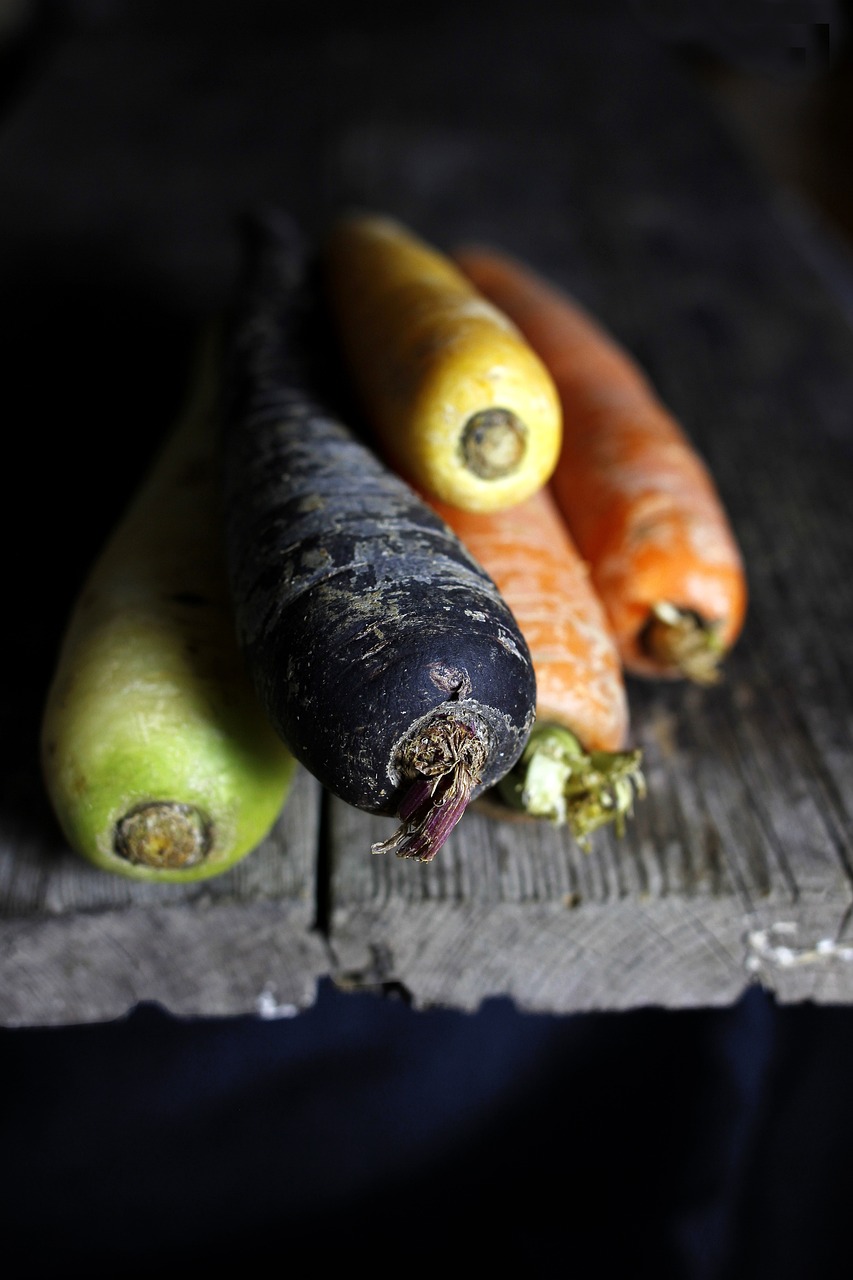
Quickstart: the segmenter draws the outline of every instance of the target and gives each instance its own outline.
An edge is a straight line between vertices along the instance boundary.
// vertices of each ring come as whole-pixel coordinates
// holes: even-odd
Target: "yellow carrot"
[[[350,214],[335,221],[324,243],[325,276],[344,356],[380,452],[406,479],[427,494],[458,507],[478,511],[500,510],[524,500],[549,479],[559,455],[562,422],[559,398],[550,373],[513,323],[478,291],[450,259],[393,219],[374,214]]]

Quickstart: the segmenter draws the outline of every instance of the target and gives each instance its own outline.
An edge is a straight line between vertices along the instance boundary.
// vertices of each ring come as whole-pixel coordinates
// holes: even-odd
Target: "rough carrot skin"
[[[437,502],[431,503],[497,585],[517,621],[530,650],[537,686],[536,722],[520,760],[499,784],[496,795],[513,810],[567,824],[582,844],[599,826],[613,822],[621,835],[626,815],[632,813],[635,796],[645,791],[640,752],[625,750],[629,724],[629,710],[620,657],[604,608],[591,583],[588,568],[574,544],[549,488],[545,487],[510,510],[483,514],[462,511]]]
[[[576,302],[517,259],[491,247],[471,246],[459,249],[454,257],[476,286],[512,318],[548,366],[561,396],[564,426],[561,454],[552,479],[553,492],[580,552],[589,563],[592,581],[607,611],[627,672],[652,679],[692,677],[706,683],[716,678],[717,664],[740,636],[747,605],[747,583],[742,556],[712,476],[684,430],[659,399],[647,378],[626,350]],[[687,622],[695,618],[705,644],[696,657],[677,660],[659,637],[667,634],[669,610]]]
[[[557,462],[561,436],[561,409],[556,389],[543,363],[508,318],[483,297],[453,261],[395,220],[376,214],[347,214],[336,219],[323,242],[325,278],[342,345],[366,418],[381,451],[399,473],[422,491],[462,508],[483,511],[503,509],[521,501],[547,481]]]
[[[497,588],[457,538],[413,489],[368,447],[351,423],[348,388],[340,370],[312,258],[298,228],[278,210],[265,210],[246,227],[244,275],[227,328],[223,357],[223,393],[225,541],[238,640],[261,704],[290,750],[333,794],[364,811],[400,816],[401,824],[393,837],[373,850],[429,862],[477,792],[498,782],[522,752],[535,716],[535,679],[527,646]]]
[[[512,610],[530,649],[537,683],[537,720],[559,723],[573,731],[587,750],[617,751],[625,745],[630,717],[619,654],[603,607],[591,583],[588,568],[573,543],[549,489],[542,488],[524,502],[504,512],[487,514],[466,512],[435,501],[431,503],[493,579]]]

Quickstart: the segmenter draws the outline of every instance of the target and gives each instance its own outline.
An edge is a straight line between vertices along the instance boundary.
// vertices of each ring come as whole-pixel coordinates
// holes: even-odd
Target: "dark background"
[[[853,1134],[853,1012],[845,1007],[781,1006],[757,986],[731,1008],[669,1012],[654,1008],[560,1018],[520,1013],[509,1001],[489,1000],[477,1014],[412,1010],[394,993],[345,994],[323,982],[314,1007],[293,1019],[180,1020],[147,1005],[108,1025],[0,1030],[0,1236],[18,1274],[176,1272],[192,1266],[351,1267],[408,1277],[451,1267],[519,1269],[525,1273],[773,1280],[848,1276],[849,1153]],[[236,264],[229,217],[246,200],[267,194],[257,177],[274,78],[287,74],[311,118],[295,113],[287,156],[293,169],[270,182],[313,227],[323,202],[293,164],[333,122],[308,55],[330,24],[340,24],[341,45],[417,33],[424,9],[304,3],[32,2],[0,6],[0,230],[0,357],[6,394],[4,541],[7,546],[5,658],[22,672],[3,719],[4,793],[11,803],[37,806],[33,778],[17,762],[33,750],[42,683],[78,581],[158,443],[151,422],[168,423],[182,393],[186,360],[200,319],[226,295]],[[708,95],[743,145],[745,160],[808,211],[811,253],[835,298],[853,315],[849,253],[853,216],[849,6],[649,3],[604,5],[616,45],[625,40],[624,14]],[[97,158],[102,120],[87,117],[79,84],[93,74],[101,79],[100,109],[120,111],[129,149]],[[167,85],[184,78],[189,116],[160,119],[160,136],[149,136],[152,65]],[[20,140],[41,110],[56,117],[50,161]],[[217,182],[216,137],[229,157],[232,200]],[[33,553],[52,586],[32,608]],[[257,90],[252,112],[229,109],[248,77]],[[460,22],[488,22],[489,5],[460,5]],[[182,167],[174,164],[186,137],[207,141]],[[239,67],[231,88],[211,68]],[[145,180],[123,170],[147,156]],[[381,81],[364,87],[382,110]],[[57,188],[74,194],[59,207],[50,197]],[[123,49],[121,78],[108,64]]]

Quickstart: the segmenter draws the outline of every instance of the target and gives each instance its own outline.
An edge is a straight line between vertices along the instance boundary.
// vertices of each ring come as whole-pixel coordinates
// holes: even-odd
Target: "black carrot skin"
[[[256,691],[272,723],[293,753],[335,796],[364,811],[401,817],[393,836],[372,849],[422,861],[431,861],[472,798],[501,779],[519,759],[533,723],[537,696],[528,646],[496,587],[440,517],[366,445],[352,411],[314,260],[288,217],[266,213],[246,229],[245,270],[225,338],[223,404],[227,557],[238,636]]]

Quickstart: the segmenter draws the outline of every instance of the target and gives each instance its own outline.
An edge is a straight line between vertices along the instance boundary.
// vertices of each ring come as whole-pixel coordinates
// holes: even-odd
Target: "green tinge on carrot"
[[[188,376],[186,403],[160,450],[90,568],[68,617],[43,707],[40,740],[41,767],[46,793],[69,847],[99,869],[151,884],[197,882],[226,872],[255,849],[269,834],[290,794],[297,761],[269,723],[250,684],[237,643],[221,547],[220,458],[218,444],[219,322],[209,323]]]
[[[635,797],[645,795],[645,782],[641,769],[641,751],[585,751],[574,734],[562,726],[544,723],[535,725],[517,765],[497,785],[498,794],[509,807],[535,817],[548,819],[557,825],[567,825],[582,846],[586,846],[589,836],[600,827],[613,823],[618,835],[624,834],[626,818],[632,815]]]

